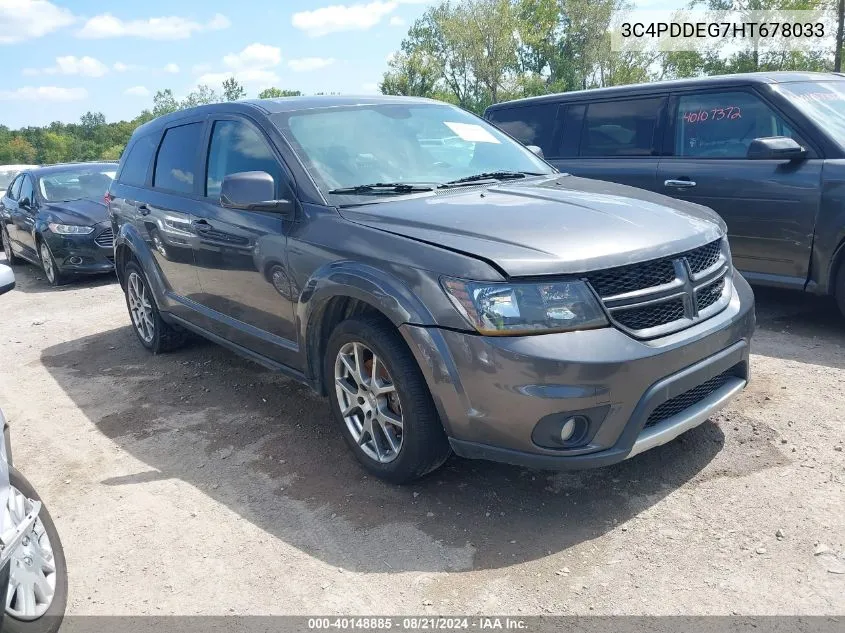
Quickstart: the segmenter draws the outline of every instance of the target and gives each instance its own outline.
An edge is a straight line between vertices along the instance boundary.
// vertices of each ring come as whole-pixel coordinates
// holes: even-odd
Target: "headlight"
[[[465,281],[443,278],[442,284],[450,299],[457,309],[478,332],[487,335],[518,335],[569,331],[607,326],[608,322],[595,297],[582,281],[573,281],[542,283],[493,283]]]
[[[91,233],[94,231],[94,227],[88,226],[66,225],[55,223],[49,223],[48,226],[53,233],[64,235],[86,235]]]

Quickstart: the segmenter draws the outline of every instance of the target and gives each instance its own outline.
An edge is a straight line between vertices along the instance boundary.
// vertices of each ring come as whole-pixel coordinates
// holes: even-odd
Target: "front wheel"
[[[394,328],[380,319],[371,317],[354,317],[339,324],[330,337],[324,362],[324,373],[333,412],[347,443],[360,463],[377,477],[392,483],[402,484],[416,479],[438,468],[450,455],[450,447],[424,378],[410,351]]]
[[[144,273],[138,264],[134,261],[130,261],[126,266],[124,273],[126,302],[130,315],[134,331],[143,346],[155,354],[172,351],[181,346],[185,340],[185,331],[175,329],[163,319],[159,311]]]
[[[56,633],[59,629],[67,604],[68,590],[67,567],[62,544],[55,525],[43,501],[42,506],[31,532],[22,541],[10,559],[9,582],[5,604],[4,633]],[[25,507],[26,498],[40,500],[39,496],[28,481],[15,468],[9,468],[10,494],[5,511],[7,521],[21,521],[26,514]]]
[[[21,259],[13,253],[10,237],[5,226],[0,229],[0,239],[2,242],[3,249],[6,255],[6,260],[9,265],[16,265],[22,263]]]
[[[42,239],[39,244],[39,254],[44,272],[48,282],[53,286],[60,286],[65,282],[65,278],[57,264],[51,252],[47,243]]]

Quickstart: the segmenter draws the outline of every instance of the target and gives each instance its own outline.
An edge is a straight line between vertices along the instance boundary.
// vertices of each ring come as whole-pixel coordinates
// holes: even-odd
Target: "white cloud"
[[[270,87],[279,82],[280,78],[278,74],[270,69],[249,69],[235,72],[228,72],[206,73],[197,78],[197,84],[207,84],[215,88],[219,86],[226,80],[233,77],[241,83],[262,88]]]
[[[142,97],[146,97],[150,95],[150,91],[144,86],[140,85],[138,86],[134,86],[126,89],[124,92],[125,95]]]
[[[107,13],[91,17],[77,33],[78,38],[98,39],[120,37],[135,37],[158,40],[174,40],[190,38],[196,32],[224,29],[230,27],[230,20],[221,14],[216,14],[206,23],[201,23],[176,16],[157,17],[146,19],[125,21],[110,14]],[[1,3],[15,0],[0,0]]]
[[[26,86],[13,90],[0,90],[0,101],[73,101],[86,99],[88,95],[87,91],[83,88],[67,88],[51,86],[42,86],[36,87],[30,86]]]
[[[395,10],[399,4],[395,1],[388,1],[376,0],[367,4],[343,5],[336,5],[325,7],[310,11],[296,12],[292,17],[293,26],[303,31],[313,38],[335,32],[357,30],[366,30],[376,25],[386,16]]]
[[[39,69],[35,68],[26,68],[22,70],[22,74],[29,76],[33,76],[41,74],[54,75],[54,74],[69,75],[77,75],[91,77],[101,77],[109,72],[108,66],[97,59],[88,56],[78,57],[71,55],[58,57],[54,66]]]
[[[307,58],[293,59],[288,62],[288,65],[291,70],[295,72],[306,72],[318,70],[329,66],[335,63],[336,59],[332,58],[309,57]]]
[[[237,54],[232,53],[227,55],[223,58],[223,63],[228,67],[236,70],[245,69],[264,68],[278,65],[282,59],[281,50],[277,47],[256,43],[252,43]]]
[[[390,18],[389,24],[392,26],[404,26],[406,23],[404,19],[400,16],[394,16]]]
[[[113,69],[117,72],[125,72],[129,70],[130,66],[121,62],[115,62],[113,65]]]
[[[180,72],[180,69],[178,65],[174,63],[169,63],[163,68],[164,72],[171,74],[176,74]]]
[[[47,34],[73,23],[76,19],[69,9],[59,7],[46,0],[0,0],[0,44],[7,44],[30,40]]]

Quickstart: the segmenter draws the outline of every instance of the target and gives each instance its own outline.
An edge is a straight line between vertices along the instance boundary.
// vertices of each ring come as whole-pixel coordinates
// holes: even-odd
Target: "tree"
[[[12,135],[4,147],[0,147],[0,163],[13,164],[31,164],[35,162],[37,152],[30,142],[25,139],[21,134]]]
[[[189,93],[179,105],[180,110],[201,105],[206,105],[220,102],[220,98],[216,92],[211,87],[206,84],[199,84],[195,90]]]
[[[223,97],[225,101],[236,101],[245,97],[246,97],[246,90],[233,76],[223,81],[222,87],[223,89]]]
[[[153,98],[153,104],[152,116],[157,117],[177,111],[180,107],[173,94],[172,90],[168,88],[164,90],[160,90],[156,92]]]
[[[389,62],[389,69],[384,75],[379,85],[379,89],[382,94],[409,96],[433,97],[440,75],[440,71],[435,61],[426,53],[422,51],[414,51],[410,53],[401,52],[393,56]]]
[[[302,95],[301,91],[297,90],[286,90],[272,87],[262,90],[257,97],[261,99],[270,98],[276,98],[298,96]]]

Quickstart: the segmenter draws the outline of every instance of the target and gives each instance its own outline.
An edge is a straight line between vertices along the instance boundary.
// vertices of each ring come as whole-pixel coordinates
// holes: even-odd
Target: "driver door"
[[[35,199],[32,177],[24,173],[16,202],[10,210],[11,222],[15,228],[10,234],[10,238],[15,241],[20,253],[28,259],[38,261],[34,235],[35,219],[37,211],[37,203]]]
[[[786,286],[803,286],[808,276],[815,220],[819,204],[822,161],[814,150],[802,138],[795,126],[752,90],[732,89],[719,91],[697,91],[673,95],[670,105],[670,131],[671,155],[661,159],[658,168],[657,190],[671,196],[707,206],[716,211],[726,222],[735,266],[751,280]],[[746,157],[752,139],[772,136],[789,136],[808,149],[807,159],[799,161],[769,160],[751,160]]]

